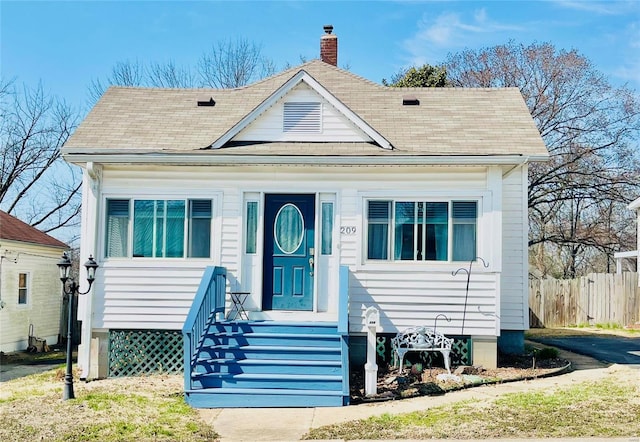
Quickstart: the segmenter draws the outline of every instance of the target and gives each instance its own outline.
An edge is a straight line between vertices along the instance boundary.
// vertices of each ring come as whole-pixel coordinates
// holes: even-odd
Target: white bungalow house
[[[620,252],[614,254],[614,258],[616,259],[616,273],[618,274],[622,273],[623,267],[623,260],[628,259],[632,259],[636,261],[636,266],[640,261],[640,197],[628,204],[628,209],[636,212],[637,243],[636,250]],[[639,285],[640,285],[640,280],[638,281]]]
[[[0,351],[7,352],[27,350],[30,336],[45,340],[48,345],[57,344],[60,329],[61,311],[63,299],[57,264],[62,252],[68,249],[67,245],[1,210],[0,213]]]
[[[141,370],[184,365],[186,400],[199,407],[341,405],[348,402],[348,363],[362,358],[366,308],[375,306],[380,314],[380,335],[393,334],[409,326],[426,325],[469,344],[471,363],[495,367],[499,344],[511,352],[523,347],[523,331],[528,328],[527,275],[527,171],[529,162],[545,160],[549,155],[518,89],[386,88],[337,67],[337,40],[329,27],[321,39],[321,58],[245,87],[229,90],[110,87],[62,149],[65,159],[84,168],[81,257],[94,254],[100,265],[92,294],[81,299],[79,313],[83,326],[79,363],[85,377],[115,375]],[[238,315],[229,293],[244,302]]]

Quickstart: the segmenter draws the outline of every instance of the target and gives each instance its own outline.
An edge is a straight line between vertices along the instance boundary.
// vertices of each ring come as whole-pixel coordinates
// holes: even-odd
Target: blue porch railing
[[[184,339],[184,357],[185,389],[191,389],[191,378],[193,363],[200,345],[200,341],[203,337],[205,328],[209,325],[211,319],[215,322],[217,318],[224,318],[225,312],[226,274],[226,268],[222,267],[207,267],[204,273],[190,310],[184,324],[182,331]]]
[[[338,315],[337,322],[241,321],[241,324],[225,320],[226,269],[218,267],[206,269],[183,328],[184,350],[185,398],[190,405],[200,408],[217,407],[296,406],[336,406],[349,404],[349,359],[348,355],[349,329],[348,322],[349,318],[348,267],[341,266],[339,272]]]

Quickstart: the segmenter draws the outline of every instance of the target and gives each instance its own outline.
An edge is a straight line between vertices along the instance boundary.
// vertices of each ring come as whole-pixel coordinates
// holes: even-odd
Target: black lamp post
[[[81,295],[88,294],[95,279],[95,272],[98,267],[98,265],[90,254],[88,261],[84,265],[87,271],[87,279],[89,286],[85,292],[79,292],[80,286],[74,279],[70,278],[70,272],[72,264],[66,252],[65,252],[57,264],[60,272],[60,279],[63,284],[63,293],[69,297],[68,302],[67,348],[65,383],[63,391],[63,400],[74,399],[72,365],[72,345],[73,323],[73,299],[76,294]]]

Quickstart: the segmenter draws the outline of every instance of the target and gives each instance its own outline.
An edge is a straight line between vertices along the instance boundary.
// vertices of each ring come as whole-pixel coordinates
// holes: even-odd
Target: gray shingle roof
[[[225,90],[209,89],[171,89],[110,87],[63,147],[63,154],[78,154],[90,151],[117,152],[193,152],[207,148],[300,70],[304,70],[339,100],[391,143],[395,150],[389,151],[367,143],[323,143],[324,149],[316,143],[268,143],[227,147],[201,152],[212,155],[413,155],[519,155],[546,157],[548,153],[521,95],[517,88],[486,89],[448,88],[392,88],[382,86],[320,61],[315,60],[242,88]],[[419,106],[402,106],[402,96],[413,95],[421,102]],[[213,107],[197,107],[197,101],[212,98],[217,102]]]

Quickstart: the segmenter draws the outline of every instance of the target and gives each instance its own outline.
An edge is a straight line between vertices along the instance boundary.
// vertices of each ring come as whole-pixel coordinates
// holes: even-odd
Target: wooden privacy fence
[[[622,326],[628,326],[640,322],[640,287],[638,287],[638,273],[628,272],[620,274],[590,274],[584,277],[568,280],[545,279],[541,280],[529,279],[529,292],[530,324],[531,328],[540,327],[559,327],[586,324],[616,324]]]

